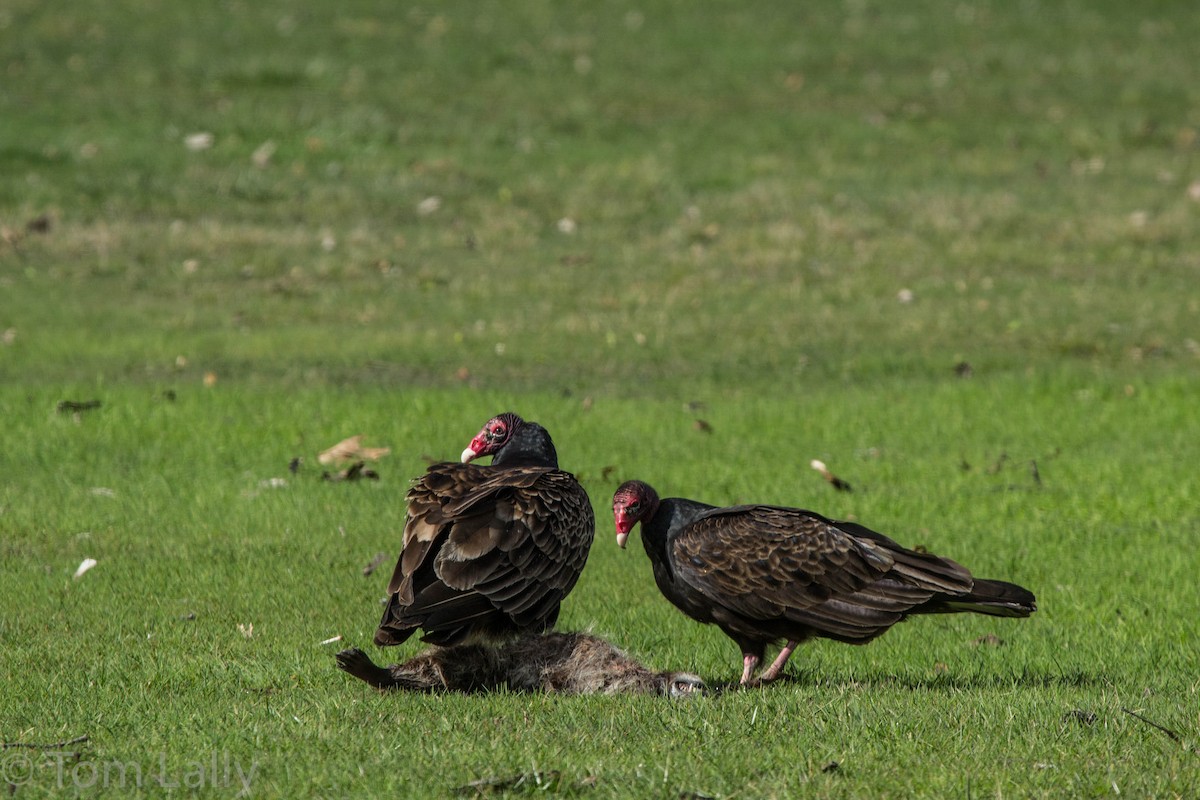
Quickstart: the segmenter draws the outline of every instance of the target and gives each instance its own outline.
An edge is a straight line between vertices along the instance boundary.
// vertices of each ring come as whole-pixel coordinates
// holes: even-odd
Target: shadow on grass
[[[966,691],[990,690],[1011,688],[1040,689],[1085,688],[1112,683],[1110,678],[1100,674],[1090,674],[1080,670],[1054,673],[1034,670],[1025,670],[1018,674],[1008,673],[957,675],[946,673],[927,675],[883,675],[877,674],[858,677],[820,675],[810,669],[796,674],[785,674],[772,683],[764,686],[742,688],[736,681],[705,680],[710,694],[718,695],[730,691],[759,691],[777,686],[799,686],[813,688],[859,689],[902,689],[912,691],[944,692],[949,690]]]

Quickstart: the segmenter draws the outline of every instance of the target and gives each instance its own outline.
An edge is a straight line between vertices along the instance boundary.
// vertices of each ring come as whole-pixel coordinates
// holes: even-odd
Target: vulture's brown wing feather
[[[402,551],[388,591],[396,594],[383,626],[423,627],[428,635],[436,630],[464,628],[488,616],[505,615],[519,629],[538,629],[554,625],[560,602],[574,585],[586,560],[594,532],[594,517],[586,493],[571,474],[544,467],[494,468],[448,463],[433,465],[408,493],[409,510]]]
[[[971,590],[973,579],[967,570],[949,559],[907,550],[887,537],[853,523],[834,522],[819,515],[798,509],[763,506],[745,506],[714,510],[699,517],[676,538],[673,553],[677,571],[689,583],[721,607],[748,620],[787,620],[844,641],[861,642],[877,636],[936,595],[963,595]]]
[[[849,595],[875,582],[892,568],[895,562],[884,546],[849,535],[821,517],[801,510],[764,506],[741,506],[714,510],[694,520],[675,540],[673,546],[674,567],[683,579],[715,602],[749,618],[768,619],[787,616],[789,611],[813,608],[836,596]]]
[[[446,462],[432,465],[422,477],[415,480],[406,497],[408,508],[401,553],[388,586],[388,594],[401,593],[401,602],[407,604],[413,601],[411,582],[413,576],[425,561],[436,540],[443,531],[443,525],[453,517],[444,510],[443,505],[450,499],[465,493],[473,481],[477,481],[481,472],[480,467]]]
[[[504,556],[494,568],[475,582],[472,587],[486,596],[521,627],[552,624],[560,603],[576,582],[587,558],[594,532],[594,518],[589,499],[574,477],[562,471],[536,468],[506,470],[514,474],[497,493],[502,499],[497,504],[496,520],[506,523],[505,535],[499,538],[497,546]],[[455,550],[444,548],[438,557],[439,572],[449,584]],[[537,473],[531,477],[520,473]]]
[[[941,593],[956,595],[969,592],[973,584],[971,573],[964,567],[953,560],[931,554],[909,550],[886,536],[859,524],[851,522],[836,522],[836,527],[860,540],[868,540],[883,547],[894,560],[893,572],[898,577],[902,577],[908,585]]]

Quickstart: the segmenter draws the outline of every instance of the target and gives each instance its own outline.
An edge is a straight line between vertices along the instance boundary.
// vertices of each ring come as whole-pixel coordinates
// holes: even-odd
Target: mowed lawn
[[[693,798],[888,797],[1193,797],[1200,793],[1200,682],[1195,543],[1200,532],[1200,160],[1200,13],[1183,3],[620,3],[347,3],[92,4],[12,0],[0,8],[0,735],[0,776],[8,796],[528,796]],[[697,671],[717,691],[705,698],[383,695],[335,670],[333,653],[355,644],[383,663],[418,653],[419,643],[384,651],[370,644],[399,541],[407,483],[432,460],[453,459],[490,415],[511,408],[546,425],[596,507],[597,541],[559,627],[600,633],[654,668]],[[820,641],[802,647],[778,685],[738,692],[738,649],[717,630],[691,623],[659,596],[637,534],[618,551],[608,505],[615,486],[631,477],[700,501],[793,504],[865,525],[1035,591],[1040,610],[1027,621],[964,616],[913,619],[864,649]],[[374,481],[326,482],[316,454],[351,434],[390,449]],[[808,466],[817,457],[854,488],[838,493]]]

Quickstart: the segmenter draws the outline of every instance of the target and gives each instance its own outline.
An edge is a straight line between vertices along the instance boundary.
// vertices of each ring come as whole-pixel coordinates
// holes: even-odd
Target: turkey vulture
[[[362,651],[352,647],[336,655],[339,668],[381,690],[482,692],[502,689],[570,694],[602,694],[635,693],[686,697],[704,694],[704,682],[694,674],[675,672],[653,672],[602,638],[586,633],[549,633],[545,635],[522,637],[496,647],[474,644],[466,644],[448,648],[433,648],[402,663],[380,668]]]
[[[806,510],[763,505],[744,505],[721,508],[681,498],[660,499],[654,489],[643,481],[627,481],[618,488],[612,500],[617,543],[623,548],[634,525],[641,521],[643,542],[659,589],[673,604],[696,621],[715,624],[739,645],[743,655],[742,685],[777,680],[797,644],[813,636],[855,644],[867,643],[909,615],[968,611],[1003,617],[1027,617],[1036,610],[1034,594],[1019,586],[1002,581],[974,579],[967,569],[948,559],[907,549],[885,536],[852,522],[837,522]],[[769,643],[786,641],[776,658],[755,681],[751,679]]]
[[[462,463],[432,464],[407,493],[408,509],[401,552],[389,585],[387,606],[373,641],[380,646],[401,644],[421,627],[423,642],[444,646],[475,642],[498,642],[519,634],[544,632],[556,623],[561,602],[574,585],[586,561],[594,533],[594,517],[589,498],[574,476],[558,469],[556,450],[546,429],[509,412],[490,419],[462,455]],[[465,463],[487,454],[493,457],[489,466]]]

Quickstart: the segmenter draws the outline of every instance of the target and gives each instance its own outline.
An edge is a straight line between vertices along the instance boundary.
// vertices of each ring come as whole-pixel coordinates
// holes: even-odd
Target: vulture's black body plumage
[[[586,561],[594,533],[594,518],[589,498],[573,475],[558,469],[556,452],[547,430],[514,414],[502,414],[490,420],[463,455],[464,463],[483,455],[493,455],[492,464],[442,463],[432,465],[407,493],[408,509],[401,554],[388,587],[388,602],[374,640],[380,646],[402,644],[420,627],[423,642],[445,646],[502,641],[516,635],[544,632],[556,623],[561,601],[573,588]]]
[[[856,523],[837,522],[810,511],[762,504],[720,508],[681,498],[660,499],[652,487],[640,481],[628,481],[614,495],[614,516],[621,546],[634,525],[641,521],[643,542],[652,564],[656,582],[663,595],[692,619],[717,625],[738,644],[743,654],[743,683],[749,683],[769,643],[786,641],[777,659],[758,678],[764,682],[777,678],[796,644],[817,636],[854,644],[867,643],[910,615],[968,611],[997,616],[1028,617],[1036,608],[1034,594],[1012,583],[974,578],[968,570],[952,560],[907,549],[885,536]]]

